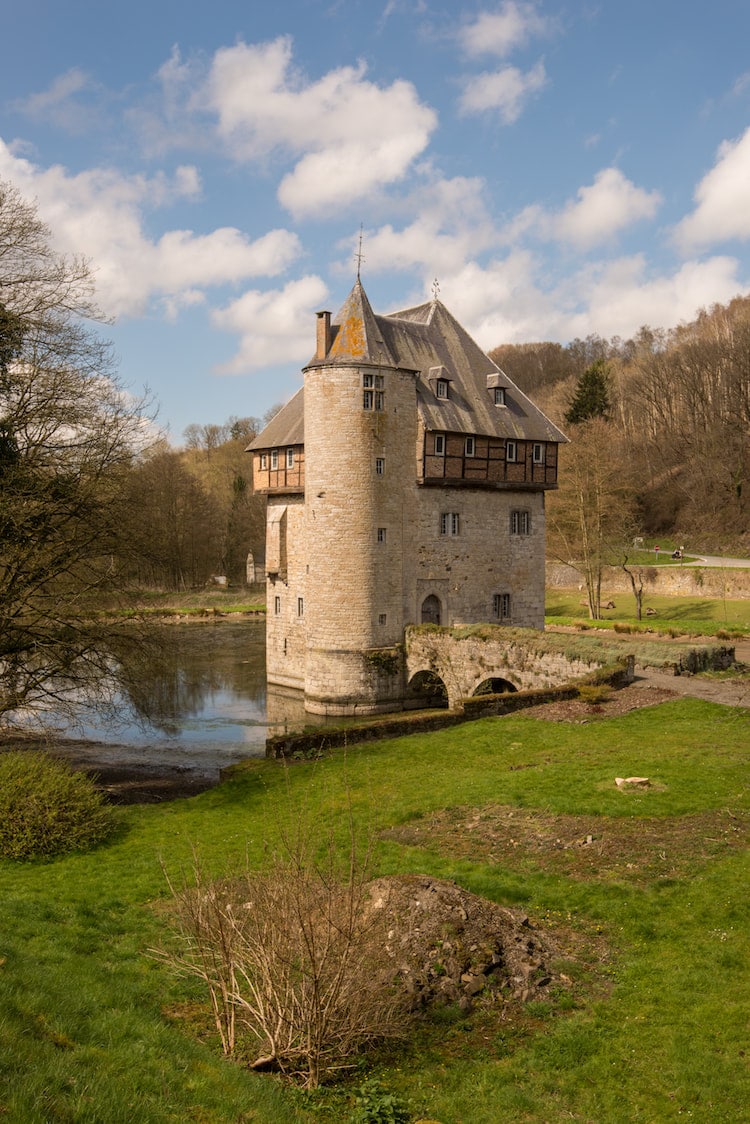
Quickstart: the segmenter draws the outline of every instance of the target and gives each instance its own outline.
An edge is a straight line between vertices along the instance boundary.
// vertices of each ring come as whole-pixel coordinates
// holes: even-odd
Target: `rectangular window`
[[[534,463],[541,464],[545,462],[545,447],[543,443],[534,443],[533,445],[532,458]]]
[[[506,462],[517,462],[517,442],[513,440],[508,440],[506,443]]]
[[[384,391],[375,391],[375,411],[384,411]]]
[[[375,460],[375,470],[377,475],[383,476],[385,472],[385,458],[381,457],[377,457]]]
[[[438,379],[436,382],[436,397],[440,399],[447,399],[449,396],[449,384],[447,380],[443,379]]]
[[[379,625],[384,626],[387,621],[387,615],[384,613],[380,613],[378,619]]]
[[[493,616],[497,619],[508,619],[511,615],[511,597],[509,593],[493,594]]]
[[[294,456],[294,448],[287,448],[286,453],[286,465],[287,469],[292,469],[294,466],[295,457]]]
[[[304,597],[297,597],[297,617],[304,617]]]
[[[475,438],[472,436],[465,438],[465,453],[466,457],[475,457]]]
[[[454,536],[458,535],[460,530],[460,524],[459,513],[442,513],[440,517],[440,534]]]
[[[365,373],[362,377],[362,384],[363,388],[372,388],[374,385],[374,378],[373,374],[369,374]]]
[[[268,461],[267,460],[267,453],[260,453],[260,470],[266,470]]]
[[[506,406],[506,390],[502,387],[494,387],[494,404],[497,406]]]
[[[387,536],[387,529],[383,527],[377,527],[377,543],[385,543]]]
[[[435,455],[439,455],[441,456],[445,455],[445,434],[435,434],[434,441],[434,449]]]
[[[374,407],[374,392],[371,390],[363,390],[363,410],[372,410]]]
[[[281,611],[281,600],[280,596],[276,595],[274,601],[274,610],[276,615],[279,615]]]
[[[530,511],[526,510],[512,510],[510,518],[510,528],[511,534],[518,535],[530,535],[531,527]]]
[[[278,450],[272,450],[270,455],[271,457],[271,470],[278,470]]]

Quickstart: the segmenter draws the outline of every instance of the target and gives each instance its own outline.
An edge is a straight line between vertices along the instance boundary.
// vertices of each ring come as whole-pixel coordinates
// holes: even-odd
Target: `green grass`
[[[484,720],[449,730],[358,747],[309,766],[256,762],[230,782],[189,801],[124,809],[119,834],[91,853],[66,856],[52,862],[0,863],[0,1114],[19,1124],[53,1121],[252,1121],[258,1124],[303,1120],[348,1124],[354,1112],[354,1087],[303,1098],[271,1078],[251,1074],[221,1059],[215,1037],[194,1014],[201,992],[172,976],[146,952],[165,939],[160,910],[167,896],[160,861],[174,873],[189,863],[196,843],[207,866],[219,872],[233,863],[260,862],[284,819],[298,810],[322,832],[345,838],[347,805],[361,833],[430,822],[430,816],[507,804],[526,811],[594,817],[603,831],[627,819],[669,821],[714,811],[744,819],[750,812],[747,761],[748,713],[687,699],[587,725],[571,726],[518,717]],[[750,1073],[744,1053],[750,1007],[749,853],[740,847],[707,854],[673,877],[573,877],[538,857],[492,861],[465,847],[460,853],[429,834],[420,846],[381,838],[375,853],[377,873],[420,872],[448,878],[502,903],[519,904],[537,921],[557,919],[606,943],[607,961],[573,965],[574,1002],[536,1004],[520,1030],[502,1019],[473,1028],[469,1019],[446,1023],[439,1034],[419,1035],[405,1057],[378,1060],[373,1076],[420,1115],[447,1124],[496,1124],[500,1120],[667,1121],[690,1115],[704,1122],[741,1120],[750,1098]],[[651,776],[653,789],[624,795],[613,783],[615,776]]]
[[[580,604],[583,595],[577,590],[548,588],[546,596],[546,623],[551,624],[604,628],[613,628],[617,622],[630,625],[634,631],[664,632],[675,635],[712,636],[724,632],[736,635],[750,633],[750,600],[728,600],[694,597],[659,596],[647,593],[644,599],[644,616],[640,622],[636,620],[635,600],[632,594],[618,593],[611,598],[615,603],[615,609],[603,610],[603,620],[591,621],[585,608]],[[656,616],[646,618],[645,607],[656,609]]]

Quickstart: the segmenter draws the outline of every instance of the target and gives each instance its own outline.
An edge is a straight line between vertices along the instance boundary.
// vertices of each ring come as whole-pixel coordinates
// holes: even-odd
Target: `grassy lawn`
[[[601,628],[613,628],[616,623],[631,625],[634,630],[664,631],[674,635],[714,636],[718,633],[743,634],[750,633],[750,600],[728,600],[694,597],[663,596],[648,594],[644,600],[644,617],[640,622],[636,620],[635,600],[632,594],[620,593],[614,595],[615,609],[603,610],[603,620],[594,622],[589,619],[587,610],[581,605],[582,594],[577,590],[548,588],[546,596],[546,622],[551,625],[562,624]],[[656,616],[645,617],[645,606],[656,610]]]
[[[449,1124],[496,1124],[500,1120],[621,1122],[666,1120],[741,1121],[750,1102],[747,1029],[750,1006],[749,794],[747,765],[748,713],[692,700],[682,700],[585,725],[558,724],[523,716],[479,721],[462,727],[349,749],[314,765],[258,762],[231,781],[192,800],[123,809],[120,834],[96,851],[45,863],[0,863],[0,1116],[24,1124],[53,1121],[343,1122],[353,1120],[352,1087],[305,1096],[223,1060],[195,986],[173,977],[146,950],[163,942],[164,863],[173,874],[190,863],[194,843],[210,869],[263,861],[264,849],[294,808],[321,832],[344,836],[345,807],[350,803],[358,832],[376,834],[376,873],[421,872],[450,879],[497,902],[518,906],[576,950],[563,961],[570,987],[513,1019],[502,1007],[476,1019],[449,1012],[423,1025],[404,1052],[372,1063],[382,1086],[408,1102],[413,1114]],[[582,854],[558,845],[565,832],[592,836],[599,846]],[[614,777],[650,776],[649,791],[623,793]],[[520,823],[512,847],[499,830],[511,812]]]

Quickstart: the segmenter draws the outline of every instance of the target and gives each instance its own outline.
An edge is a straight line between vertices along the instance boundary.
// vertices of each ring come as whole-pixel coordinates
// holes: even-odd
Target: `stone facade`
[[[530,628],[544,628],[544,489],[555,486],[558,442],[565,439],[480,350],[438,301],[391,317],[374,317],[359,280],[336,320],[319,313],[316,354],[305,369],[304,387],[252,444],[255,489],[268,495],[266,564],[268,620],[267,651],[269,684],[303,692],[306,710],[322,714],[355,714],[400,708],[407,694],[408,680],[402,647],[406,625],[426,621],[447,625],[492,621]]]

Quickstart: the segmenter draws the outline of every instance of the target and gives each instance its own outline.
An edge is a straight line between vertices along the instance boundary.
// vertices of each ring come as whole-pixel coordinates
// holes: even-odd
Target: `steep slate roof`
[[[387,316],[375,315],[359,279],[331,325],[331,345],[324,359],[313,357],[308,366],[363,362],[415,371],[417,407],[425,428],[429,430],[542,441],[567,442],[565,435],[532,403],[484,352],[438,299]],[[303,392],[299,391],[249,446],[250,450],[304,443]],[[439,400],[435,394],[435,379],[449,379],[449,398]],[[506,406],[495,406],[493,390],[497,386],[506,388]]]
[[[425,428],[432,430],[545,441],[566,442],[565,436],[519,389],[481,349],[440,301],[436,300],[377,319],[399,366],[419,370],[417,385],[418,406]],[[434,381],[436,377],[450,379],[450,395],[448,399],[436,399]],[[493,391],[495,386],[506,387],[506,407],[495,406]],[[433,373],[433,383],[429,382],[430,368],[443,367],[443,371]]]
[[[246,451],[304,444],[304,388],[300,388],[295,394],[274,416],[261,432],[247,447]]]

